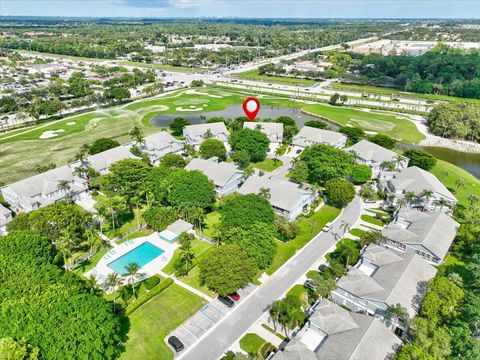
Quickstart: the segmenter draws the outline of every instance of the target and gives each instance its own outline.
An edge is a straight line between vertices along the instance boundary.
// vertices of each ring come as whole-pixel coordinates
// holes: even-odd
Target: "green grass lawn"
[[[217,210],[212,212],[206,215],[202,229],[202,234],[212,239],[215,237],[216,233],[216,226],[219,224],[220,220],[220,215]]]
[[[209,249],[212,245],[204,241],[195,238],[192,242],[191,244],[192,246],[192,250],[196,258]],[[164,272],[170,275],[174,273],[175,271],[175,264],[178,260],[180,258],[181,250],[177,249],[174,253],[172,258],[168,264],[161,270]]]
[[[268,83],[272,83],[292,85],[305,86],[309,86],[313,85],[318,82],[308,79],[299,79],[291,77],[272,76],[266,75],[260,75],[257,70],[253,70],[237,74],[235,76],[241,79],[260,81]]]
[[[404,118],[385,114],[375,111],[368,112],[340,106],[332,106],[324,104],[313,104],[302,107],[305,111],[319,115],[328,120],[343,126],[349,125],[359,127],[367,131],[384,134],[405,142],[415,144],[426,138],[417,129],[414,123]]]
[[[247,333],[241,338],[239,343],[241,349],[250,354],[257,354],[260,349],[262,346],[266,341],[255,333]]]
[[[436,165],[429,171],[432,173],[458,198],[458,204],[467,207],[469,206],[468,196],[471,194],[480,194],[480,180],[477,179],[472,175],[466,171],[450,163],[438,159]],[[457,187],[455,184],[458,179],[463,180],[465,186]]]
[[[380,226],[383,226],[384,224],[381,220],[377,219],[374,217],[373,216],[364,214],[365,215],[361,215],[361,220],[362,220],[369,223]]]
[[[173,353],[164,342],[164,337],[186,320],[202,307],[205,303],[200,297],[186,290],[175,284],[173,284],[166,290],[149,302],[130,315],[130,329],[128,333],[128,340],[125,345],[125,351],[120,358],[123,360],[137,360],[151,359],[166,360],[173,359]]]
[[[350,230],[350,234],[352,234],[354,236],[360,237],[367,232],[361,229],[355,228]]]
[[[130,61],[124,60],[119,62],[121,65],[125,65],[141,67],[146,68],[150,68],[170,71],[183,72],[189,72],[187,73],[196,72],[202,72],[209,69],[203,68],[197,68],[181,66],[174,66],[167,64],[151,64],[140,62]]]
[[[208,295],[211,297],[215,297],[216,295],[213,291],[209,290],[206,285],[200,285],[199,274],[200,276],[200,270],[198,266],[196,266],[190,271],[188,275],[184,277],[180,277],[179,280]]]
[[[120,244],[129,240],[150,235],[152,233],[150,230],[146,229],[143,229],[141,230],[131,234],[125,238],[116,242],[118,244]]]
[[[247,168],[256,168],[263,171],[270,172],[271,172],[280,167],[284,164],[281,160],[276,160],[269,158],[267,158],[261,162],[249,164]]]
[[[100,260],[108,251],[112,249],[112,247],[107,245],[105,245],[105,246],[98,250],[96,254],[89,260],[82,263],[76,266],[73,272],[79,275],[83,274],[91,269],[97,265],[97,264]]]
[[[266,272],[270,275],[272,274],[289,259],[300,249],[312,239],[315,235],[319,233],[325,224],[334,220],[339,215],[340,211],[339,209],[326,205],[324,205],[321,209],[308,218],[304,217],[299,220],[300,231],[299,234],[292,240],[288,242],[278,242],[278,248],[277,253],[272,263]]]
[[[304,307],[308,307],[308,301],[307,297],[310,291],[310,290],[303,285],[299,284],[295,285],[288,291],[286,295],[296,297],[300,300]]]

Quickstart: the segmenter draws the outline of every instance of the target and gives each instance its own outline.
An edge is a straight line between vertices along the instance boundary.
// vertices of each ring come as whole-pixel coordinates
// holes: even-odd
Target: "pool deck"
[[[180,245],[176,242],[171,243],[163,239],[156,232],[147,236],[129,240],[117,246],[116,246],[103,256],[95,267],[83,275],[87,277],[94,276],[97,282],[100,286],[104,283],[108,275],[109,274],[115,272],[107,265],[109,264],[147,241],[156,246],[164,251],[163,253],[142,267],[139,272],[143,276],[139,276],[136,280],[137,282],[143,280],[156,274],[160,274],[162,269],[169,263],[175,251]]]

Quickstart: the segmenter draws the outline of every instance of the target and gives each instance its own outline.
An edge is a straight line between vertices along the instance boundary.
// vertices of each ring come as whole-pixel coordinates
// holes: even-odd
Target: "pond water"
[[[192,124],[197,124],[206,122],[209,118],[216,117],[223,117],[227,119],[233,119],[241,116],[245,116],[241,105],[233,105],[222,110],[205,112],[191,113],[161,114],[155,116],[151,121],[153,125],[161,127],[167,127],[174,118],[181,117],[185,118]],[[449,162],[469,172],[480,179],[480,154],[458,152],[450,149],[434,147],[424,147],[405,145],[408,147],[423,149],[427,151],[439,159]],[[282,116],[287,116],[292,118],[296,121],[298,129],[302,127],[306,121],[313,120],[321,120],[321,119],[302,113],[299,108],[272,106],[262,106],[257,117],[258,119],[267,118],[276,118]],[[338,126],[324,121],[334,130],[338,130]]]
[[[233,119],[241,116],[245,116],[241,105],[233,105],[222,110],[205,112],[191,113],[161,114],[155,116],[151,121],[154,126],[167,127],[172,120],[178,117],[186,118],[191,124],[197,124],[206,122],[209,118],[216,117],[223,117],[227,119]],[[269,118],[273,119],[282,116],[287,116],[293,118],[296,122],[298,127],[301,128],[306,121],[313,120],[321,120],[321,119],[305,114],[303,114],[299,108],[272,106],[262,106],[256,119],[264,119]],[[329,124],[332,129],[338,129],[338,127],[332,124]]]

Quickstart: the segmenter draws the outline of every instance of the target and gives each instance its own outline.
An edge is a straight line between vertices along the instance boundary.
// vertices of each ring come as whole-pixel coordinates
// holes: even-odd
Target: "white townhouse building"
[[[276,150],[282,145],[283,139],[283,123],[265,122],[255,122],[244,122],[244,127],[253,130],[258,130],[265,134],[268,138],[270,142],[269,149],[269,154],[275,154]]]
[[[394,221],[389,224],[382,229],[383,242],[390,247],[406,252],[415,253],[435,265],[440,264],[443,260],[453,242],[460,225],[450,217],[441,212],[422,212],[415,209],[407,208],[402,208],[394,215]]]
[[[398,303],[407,310],[409,317],[413,317],[417,312],[424,294],[419,293],[419,289],[425,288],[426,283],[436,275],[436,268],[414,253],[396,251],[380,245],[370,244],[366,249],[359,262],[337,281],[337,287],[331,294],[336,303],[347,307],[357,312],[364,312],[379,317],[383,317],[389,305],[393,306]]]
[[[372,170],[372,178],[376,178],[383,172],[387,170],[382,168],[383,164],[386,162],[392,163],[396,170],[400,170],[406,168],[409,162],[408,158],[399,155],[393,151],[366,140],[361,140],[349,148],[345,148],[345,151],[354,153],[356,156],[356,163],[368,165]]]
[[[7,223],[12,220],[13,216],[12,217],[12,212],[1,204],[0,205],[0,236],[5,235],[7,231],[6,228]]]
[[[155,165],[159,163],[161,158],[166,155],[171,153],[175,154],[179,154],[183,152],[184,148],[184,142],[175,138],[166,131],[162,131],[155,134],[148,136],[144,138],[144,142],[141,147],[143,152],[147,154],[152,164]]]
[[[290,340],[286,346],[275,353],[271,360],[386,360],[391,358],[402,342],[399,338],[378,319],[372,316],[351,312],[328,300],[324,299],[314,305],[313,310],[307,322],[301,330]]]
[[[22,212],[27,212],[64,200],[68,194],[74,200],[78,200],[82,194],[87,192],[88,188],[87,181],[74,175],[71,168],[67,165],[65,165],[54,169],[16,182],[5,186],[1,190],[3,197],[13,211],[17,213]],[[68,182],[70,190],[62,190],[59,183],[64,181]]]
[[[316,198],[316,194],[314,190],[300,188],[299,185],[286,180],[273,178],[266,176],[250,176],[239,189],[238,192],[243,195],[250,194],[259,194],[261,189],[268,189],[270,192],[270,197],[268,200],[276,212],[291,221],[295,220],[298,215],[309,212],[312,204]]]
[[[439,206],[437,202],[442,199],[449,203],[450,207],[454,206],[457,201],[456,197],[439,181],[437,177],[429,172],[414,166],[403,169],[399,172],[393,174],[393,177],[386,179],[381,177],[378,184],[379,188],[394,196],[394,200],[387,199],[387,204],[396,205],[401,198],[406,201],[405,196],[408,193],[414,193],[418,198],[416,206],[423,207],[429,211],[445,211],[449,208]],[[426,199],[424,198],[420,199],[421,195],[424,190],[431,191],[433,195]]]
[[[226,195],[234,192],[238,190],[239,186],[244,180],[244,172],[235,165],[231,163],[223,162],[219,163],[216,157],[205,160],[206,159],[195,158],[190,161],[185,168],[187,170],[198,170],[208,177],[214,183],[216,192],[218,196]]]
[[[312,145],[325,144],[333,146],[337,148],[344,148],[347,140],[347,138],[344,134],[337,132],[307,126],[303,126],[299,133],[294,136],[292,140],[292,143],[294,154],[300,153],[302,151],[306,148]]]
[[[202,142],[210,138],[221,140],[228,151],[229,147],[228,143],[229,137],[229,133],[224,123],[222,122],[217,122],[215,123],[209,123],[185,126],[183,129],[183,134],[185,138],[186,143],[192,146],[197,150],[198,150]]]
[[[102,175],[108,173],[108,169],[110,165],[121,160],[128,159],[140,159],[131,153],[129,145],[123,145],[87,157],[86,161],[86,165],[93,168],[97,171]],[[73,170],[80,166],[80,162],[77,161],[71,164],[71,169]]]

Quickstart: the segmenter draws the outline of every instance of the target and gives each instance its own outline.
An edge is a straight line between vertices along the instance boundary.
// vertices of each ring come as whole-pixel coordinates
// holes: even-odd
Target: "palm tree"
[[[468,202],[469,200],[471,206],[472,206],[480,201],[480,196],[474,194],[470,194],[467,199],[468,199]]]
[[[458,179],[455,181],[455,185],[457,189],[464,186],[465,184],[464,180],[462,179]]]
[[[128,281],[131,282],[132,286],[132,291],[135,299],[136,301],[135,286],[135,281],[139,274],[140,266],[137,262],[132,262],[126,265],[126,274],[124,274],[128,276]]]
[[[137,143],[137,144],[142,145],[145,143],[143,132],[141,129],[136,126],[130,130],[129,134],[132,140]]]
[[[448,202],[445,198],[441,198],[437,200],[436,199],[434,203],[436,206],[440,206],[440,212],[443,208],[444,207],[448,207],[450,206],[450,202]]]
[[[409,192],[406,193],[404,197],[407,202],[411,207],[412,205],[417,198],[417,197],[414,192],[409,191]]]
[[[424,206],[428,206],[429,201],[430,199],[433,195],[433,191],[425,189],[421,192],[420,196],[425,199],[425,201]]]
[[[398,169],[399,169],[401,164],[406,160],[406,158],[400,155],[399,154],[396,158],[395,162],[397,170]]]
[[[58,190],[62,192],[62,191],[66,193],[71,189],[70,182],[66,180],[60,180],[57,185]]]
[[[399,199],[397,202],[398,207],[401,208],[404,206],[405,206],[405,200],[403,199]]]
[[[258,194],[259,196],[264,198],[268,200],[271,196],[270,189],[268,188],[263,188],[263,187],[259,189],[259,193]]]
[[[108,290],[112,292],[115,291],[116,288],[122,284],[122,280],[116,272],[108,274],[105,284],[106,285]],[[113,295],[113,302],[114,304],[113,308],[114,314],[116,311],[116,302],[117,296]]]

